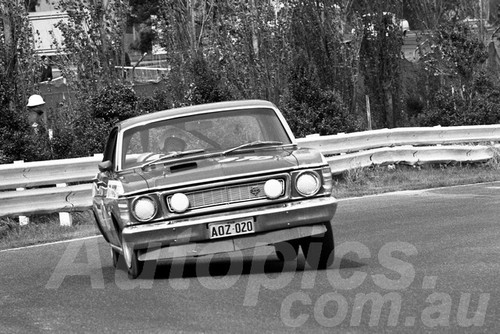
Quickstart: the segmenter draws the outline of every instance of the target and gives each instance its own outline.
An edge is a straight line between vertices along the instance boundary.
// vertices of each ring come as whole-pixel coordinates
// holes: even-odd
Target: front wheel
[[[111,251],[111,255],[112,259],[113,267],[116,268],[119,266],[120,255],[118,251],[117,251],[111,247],[110,249]]]
[[[306,261],[312,268],[317,269],[323,269],[327,268],[333,264],[334,260],[334,240],[331,222],[326,222],[325,224],[326,230],[324,234],[319,236],[314,236],[305,238],[301,240],[301,247],[305,257]]]
[[[143,261],[139,261],[137,257],[137,251],[133,251],[132,254],[131,264],[127,266],[128,277],[131,279],[136,279],[141,273],[143,269],[144,263]]]
[[[141,273],[143,269],[144,263],[143,261],[139,261],[137,255],[138,255],[137,251],[129,247],[126,242],[122,239],[122,247],[126,264],[128,276],[131,279],[136,279]]]

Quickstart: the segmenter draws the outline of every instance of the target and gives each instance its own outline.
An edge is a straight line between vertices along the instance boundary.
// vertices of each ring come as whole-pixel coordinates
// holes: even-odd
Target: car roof
[[[185,116],[205,113],[208,111],[216,111],[231,110],[243,108],[257,108],[261,107],[272,108],[277,108],[274,104],[268,101],[262,100],[238,100],[234,101],[231,101],[212,103],[189,106],[169,109],[155,112],[138,116],[124,120],[116,124],[116,127],[123,129],[129,128],[139,124],[147,124],[147,123],[163,119],[179,117]]]

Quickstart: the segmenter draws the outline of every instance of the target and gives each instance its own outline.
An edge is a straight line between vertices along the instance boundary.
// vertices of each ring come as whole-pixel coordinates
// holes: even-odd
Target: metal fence
[[[476,126],[386,129],[354,133],[323,136],[313,135],[296,140],[300,146],[318,149],[325,155],[333,174],[338,174],[351,169],[384,164],[416,164],[487,161],[495,156],[500,140],[500,125],[489,125],[487,126]],[[70,212],[88,209],[91,207],[91,183],[98,170],[97,165],[102,159],[102,155],[96,155],[92,157],[35,162],[16,162],[12,164],[0,165],[0,216],[20,216],[20,222],[28,223],[27,215],[60,212],[61,225],[71,225]]]

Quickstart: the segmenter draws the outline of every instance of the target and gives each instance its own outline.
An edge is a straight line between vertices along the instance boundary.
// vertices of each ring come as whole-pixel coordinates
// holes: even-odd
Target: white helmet
[[[32,107],[39,106],[45,104],[45,102],[41,96],[36,94],[34,95],[32,95],[29,97],[27,107]]]

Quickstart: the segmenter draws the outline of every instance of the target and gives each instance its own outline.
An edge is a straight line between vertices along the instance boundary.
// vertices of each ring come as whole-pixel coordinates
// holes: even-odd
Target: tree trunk
[[[191,52],[191,56],[195,57],[194,56],[196,53],[196,28],[195,21],[194,2],[197,0],[188,0],[188,15],[190,27],[189,35],[190,41]]]
[[[11,79],[14,75],[17,60],[16,53],[11,51],[15,50],[12,31],[12,27],[10,14],[9,7],[4,4],[5,3],[1,3],[0,9],[1,9],[3,24],[3,30],[5,45],[5,56],[7,60],[6,77]],[[9,110],[14,113],[15,109],[15,104],[13,99],[10,99],[9,106]]]
[[[256,32],[255,23],[255,21],[257,17],[257,11],[255,3],[255,0],[250,1],[252,16],[251,28],[252,32],[252,44],[255,57],[256,58],[260,57],[259,56],[259,45],[258,36]]]
[[[383,86],[385,103],[384,102],[385,110],[385,118],[386,126],[389,128],[394,128],[395,126],[394,108],[393,103],[393,98],[391,89],[392,85],[389,83],[390,84],[385,83]]]

